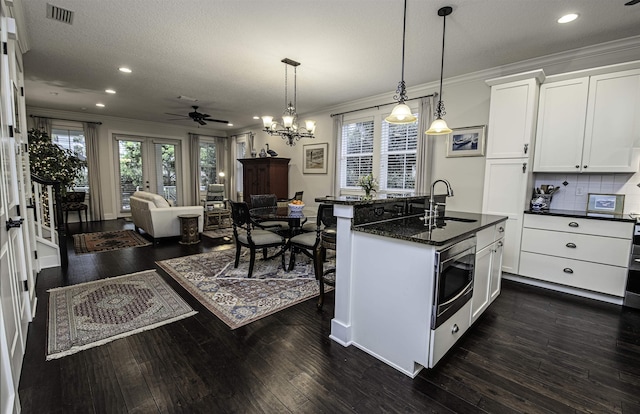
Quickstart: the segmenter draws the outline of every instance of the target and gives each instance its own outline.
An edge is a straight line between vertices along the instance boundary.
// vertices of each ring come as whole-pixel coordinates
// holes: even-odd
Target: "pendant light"
[[[451,133],[452,131],[447,125],[442,116],[446,114],[442,97],[443,73],[445,41],[445,37],[446,17],[452,13],[452,7],[448,6],[438,9],[438,16],[443,16],[443,32],[442,51],[441,68],[440,85],[439,100],[437,104],[435,114],[436,118],[433,122],[430,127],[425,133],[428,135],[445,135]]]
[[[407,98],[404,77],[405,40],[406,36],[406,20],[407,0],[404,0],[404,7],[403,32],[402,57],[402,67],[401,80],[399,83],[396,91],[397,95],[394,95],[394,100],[398,100],[398,104],[393,109],[390,115],[385,119],[388,123],[397,124],[406,124],[415,122],[417,118],[413,114],[409,106],[404,103]]]

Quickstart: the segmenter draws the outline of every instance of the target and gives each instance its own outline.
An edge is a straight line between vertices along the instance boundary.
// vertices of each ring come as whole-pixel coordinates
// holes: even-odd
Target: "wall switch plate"
[[[576,190],[575,194],[579,196],[584,195],[584,188],[579,186],[575,188],[577,189]]]

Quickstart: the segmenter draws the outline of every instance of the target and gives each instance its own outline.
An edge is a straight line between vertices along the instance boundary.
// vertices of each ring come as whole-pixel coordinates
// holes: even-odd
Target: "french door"
[[[130,196],[136,191],[146,191],[161,195],[176,205],[183,205],[183,192],[180,185],[181,179],[181,168],[180,164],[181,154],[180,141],[167,139],[119,135],[115,136],[116,144],[116,170],[118,174],[118,200],[120,213],[130,213]]]

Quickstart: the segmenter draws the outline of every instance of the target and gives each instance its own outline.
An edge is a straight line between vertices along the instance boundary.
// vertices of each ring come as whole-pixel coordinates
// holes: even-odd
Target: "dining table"
[[[286,206],[273,206],[271,207],[262,207],[250,209],[250,214],[258,223],[262,221],[286,221],[289,226],[287,237],[289,238],[301,232],[302,225],[307,220],[303,210],[293,210]]]

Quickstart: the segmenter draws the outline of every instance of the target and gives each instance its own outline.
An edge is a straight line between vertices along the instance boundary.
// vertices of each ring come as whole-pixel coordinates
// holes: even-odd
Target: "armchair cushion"
[[[180,221],[177,216],[187,214],[199,214],[200,218],[198,222],[198,231],[202,233],[204,224],[204,210],[202,206],[193,206],[173,207],[161,196],[153,193],[141,191],[137,191],[130,197],[130,201],[132,217],[136,229],[141,229],[154,238],[181,236]]]

